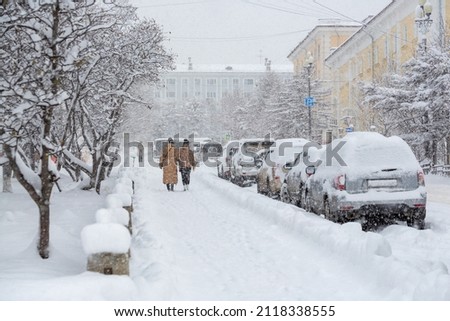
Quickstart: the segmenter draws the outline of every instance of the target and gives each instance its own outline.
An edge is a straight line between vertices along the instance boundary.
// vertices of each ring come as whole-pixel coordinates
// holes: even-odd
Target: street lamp
[[[422,43],[425,50],[426,48],[426,36],[425,36],[428,32],[433,22],[434,21],[430,18],[432,11],[432,5],[426,0],[419,0],[418,6],[416,8],[415,13],[416,17],[415,21],[417,29],[422,36],[423,36],[422,41]]]
[[[309,138],[311,141],[312,137],[312,122],[311,109],[314,103],[314,101],[312,97],[311,96],[311,70],[313,66],[314,60],[313,56],[312,56],[311,52],[308,52],[307,57],[305,61],[305,66],[304,66],[307,71],[308,87],[308,92],[307,103],[306,103],[308,110],[308,132]]]

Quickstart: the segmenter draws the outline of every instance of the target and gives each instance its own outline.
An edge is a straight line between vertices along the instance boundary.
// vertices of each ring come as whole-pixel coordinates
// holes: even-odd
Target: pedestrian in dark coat
[[[177,149],[172,138],[168,138],[168,144],[165,146],[163,148],[162,154],[161,154],[159,166],[163,169],[163,183],[166,184],[168,191],[174,191],[174,185],[176,185],[178,181],[177,161],[179,158],[179,154]]]
[[[184,191],[189,190],[190,178],[190,176],[191,170],[195,170],[196,163],[193,151],[190,149],[189,144],[189,140],[185,139],[182,146],[179,151],[179,157],[178,161],[184,187]]]

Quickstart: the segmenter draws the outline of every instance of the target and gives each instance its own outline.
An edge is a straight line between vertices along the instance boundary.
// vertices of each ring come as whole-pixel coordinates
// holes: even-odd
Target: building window
[[[222,96],[226,96],[228,93],[229,92],[228,79],[224,78],[221,82],[221,86]]]
[[[402,36],[404,44],[406,44],[408,41],[408,27],[405,25],[403,28],[403,38]]]
[[[169,98],[175,98],[176,96],[176,79],[172,78],[168,78],[170,79],[166,79],[166,97]]]
[[[197,78],[195,79],[194,80],[194,96],[197,97],[201,97],[202,90],[201,89],[201,79]]]
[[[207,98],[214,98],[214,100],[217,96],[217,90],[218,92],[217,83],[217,79],[215,79],[209,78],[211,79],[207,79]]]
[[[385,58],[388,58],[389,56],[389,40],[387,35],[386,34],[385,41]]]
[[[244,79],[244,86],[253,86],[254,82],[254,80],[252,79]]]
[[[232,84],[232,89],[234,93],[235,93],[239,92],[240,88],[240,83],[239,79],[233,79]]]

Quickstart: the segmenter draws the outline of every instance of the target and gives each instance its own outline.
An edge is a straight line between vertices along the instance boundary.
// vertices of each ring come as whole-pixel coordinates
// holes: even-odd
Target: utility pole
[[[305,62],[305,68],[307,72],[308,90],[308,97],[304,99],[306,100],[304,102],[308,109],[308,139],[312,141],[312,110],[311,110],[314,104],[314,99],[311,95],[311,72],[313,65],[314,59],[311,53],[312,52],[308,52],[308,56]]]

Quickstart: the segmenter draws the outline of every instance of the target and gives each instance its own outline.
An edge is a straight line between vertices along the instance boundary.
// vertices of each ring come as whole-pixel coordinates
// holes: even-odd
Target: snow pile
[[[422,269],[413,266],[409,267],[392,256],[392,247],[387,238],[380,234],[371,232],[363,232],[359,223],[349,223],[341,225],[330,222],[294,206],[289,206],[280,202],[241,188],[226,181],[218,180],[215,174],[202,172],[195,177],[201,180],[212,188],[219,191],[222,196],[239,203],[243,208],[247,208],[258,213],[275,224],[291,232],[302,234],[318,244],[329,250],[330,254],[345,258],[368,273],[373,275],[374,282],[395,288],[391,296],[398,297],[396,291],[400,293],[407,293],[412,299],[425,300],[450,300],[450,277],[444,264],[436,266],[432,265]]]
[[[98,223],[85,226],[81,232],[82,245],[86,255],[105,252],[114,253],[127,253],[130,247],[131,241],[131,236],[127,228],[120,224],[114,223]]]

